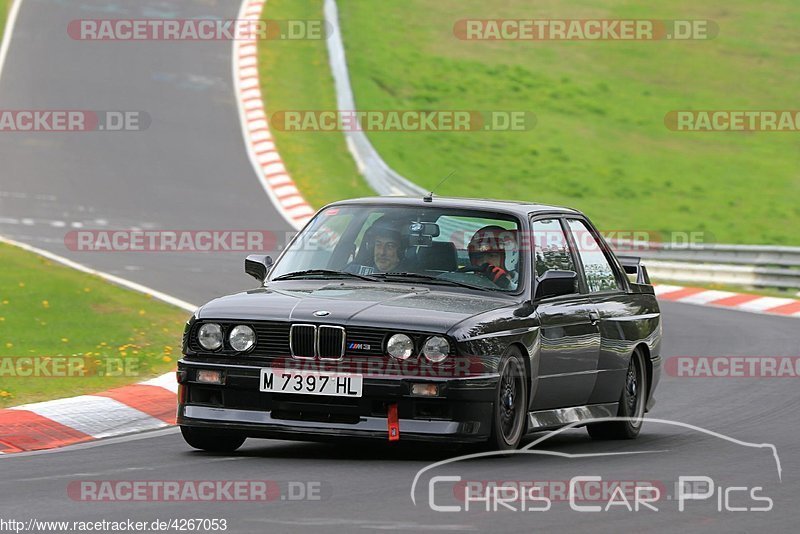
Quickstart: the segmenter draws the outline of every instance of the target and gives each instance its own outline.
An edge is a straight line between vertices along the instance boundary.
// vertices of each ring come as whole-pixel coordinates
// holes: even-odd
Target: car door
[[[626,291],[624,276],[616,261],[612,261],[609,251],[594,227],[588,221],[578,217],[567,217],[565,221],[569,232],[569,236],[579,259],[579,266],[584,272],[590,297],[598,315],[601,342],[599,356],[597,378],[590,402],[595,403],[615,402],[619,400],[633,346],[632,341],[641,337],[640,326],[642,322],[629,320],[638,313],[635,305]]]
[[[588,403],[595,384],[600,346],[600,337],[595,308],[589,294],[583,274],[559,216],[539,216],[532,221],[534,277],[540,277],[548,270],[569,270],[579,273],[574,293],[535,301],[540,327],[540,347],[538,367],[538,381],[532,404],[533,411],[583,405]]]

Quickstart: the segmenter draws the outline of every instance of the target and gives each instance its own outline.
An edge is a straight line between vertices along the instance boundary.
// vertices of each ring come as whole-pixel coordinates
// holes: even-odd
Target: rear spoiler
[[[641,258],[632,256],[618,256],[620,263],[631,280],[637,284],[642,284],[651,285],[650,279],[645,266],[641,262]]]

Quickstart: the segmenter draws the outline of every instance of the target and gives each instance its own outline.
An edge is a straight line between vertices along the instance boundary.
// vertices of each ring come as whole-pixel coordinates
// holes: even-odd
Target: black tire
[[[210,452],[228,453],[237,450],[245,441],[247,437],[241,435],[223,431],[193,427],[180,426],[181,432],[185,441],[193,448]]]
[[[605,440],[635,439],[641,431],[648,393],[648,388],[645,355],[638,349],[632,354],[619,402],[619,408],[617,416],[629,418],[623,421],[611,421],[587,425],[587,430],[592,439]]]
[[[502,357],[498,367],[500,377],[495,398],[491,435],[486,445],[489,450],[512,450],[517,449],[526,430],[527,424],[527,414],[528,394],[527,381],[523,359],[518,349],[512,347]]]

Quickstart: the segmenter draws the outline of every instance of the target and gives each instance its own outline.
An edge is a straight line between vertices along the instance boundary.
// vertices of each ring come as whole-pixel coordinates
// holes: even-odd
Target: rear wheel
[[[525,432],[527,409],[527,383],[524,364],[519,350],[512,348],[503,356],[499,365],[499,379],[495,402],[491,436],[487,444],[489,449],[500,450],[513,450],[517,448]]]
[[[611,421],[587,425],[587,431],[592,438],[605,440],[616,439],[634,439],[639,435],[643,421],[646,403],[648,387],[644,355],[638,348],[631,356],[622,392],[620,398],[617,416],[627,418],[621,421]]]
[[[211,452],[232,452],[238,449],[245,441],[247,437],[241,435],[223,431],[202,428],[181,426],[181,432],[186,443],[192,447],[198,449]]]

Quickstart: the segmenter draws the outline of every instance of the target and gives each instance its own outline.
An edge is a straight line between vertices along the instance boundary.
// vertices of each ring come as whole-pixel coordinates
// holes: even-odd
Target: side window
[[[566,237],[559,220],[554,218],[533,221],[533,234],[535,258],[535,270],[537,278],[541,276],[548,270],[576,270]]]
[[[579,256],[583,265],[587,282],[590,292],[596,292],[609,290],[620,289],[619,284],[614,272],[596,239],[587,227],[581,220],[568,220],[569,228],[577,247]]]

